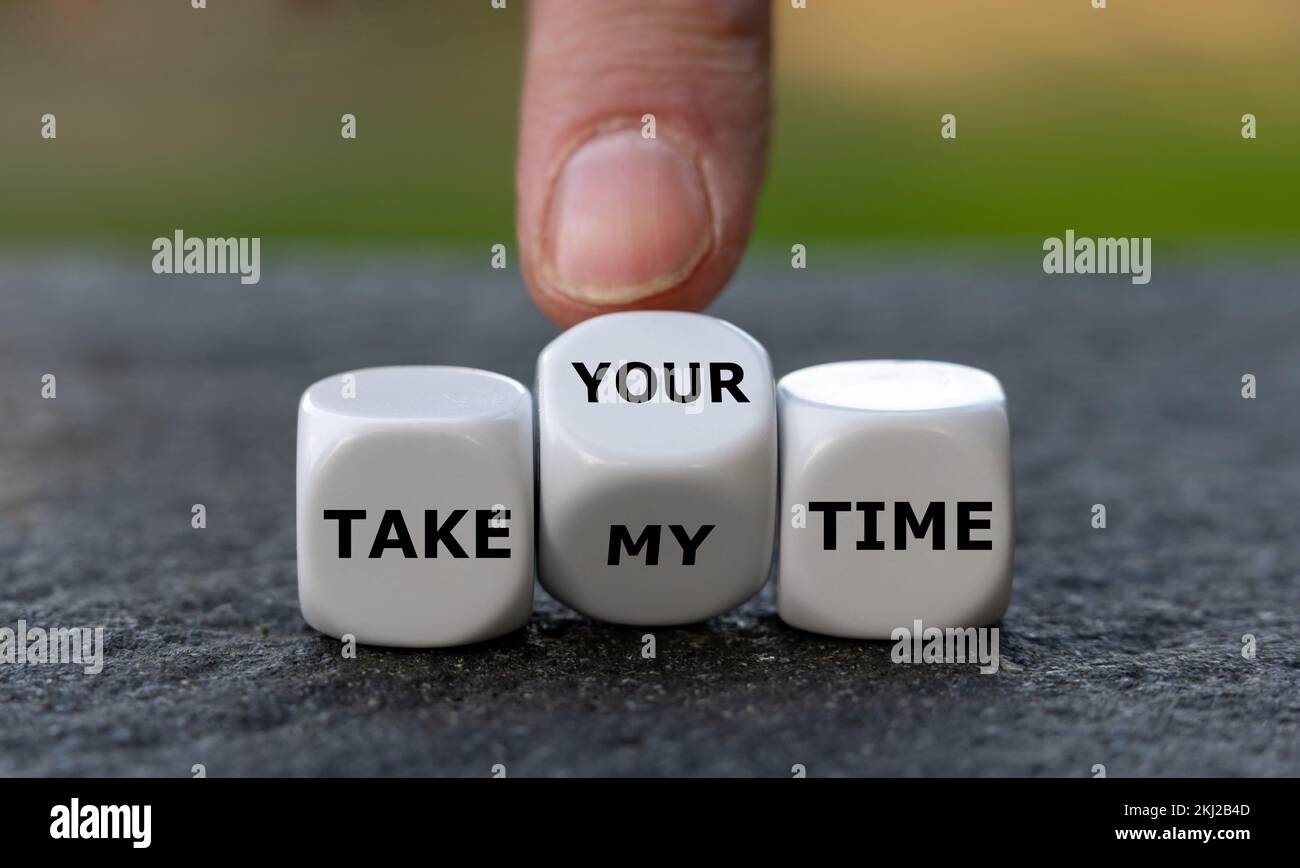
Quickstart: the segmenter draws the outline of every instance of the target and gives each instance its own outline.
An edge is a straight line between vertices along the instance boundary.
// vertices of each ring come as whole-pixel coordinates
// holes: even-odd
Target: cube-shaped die
[[[977,627],[997,621],[1007,609],[1011,587],[1014,539],[1013,479],[1009,427],[1004,393],[997,379],[984,371],[959,365],[919,361],[854,361],[806,368],[787,375],[778,384],[781,437],[781,522],[778,586],[779,615],[787,624],[810,631],[851,638],[888,639],[896,628],[913,629],[916,620],[939,629]]]
[[[471,643],[505,634],[522,626],[531,614],[534,578],[532,401],[527,389],[514,380],[485,371],[451,367],[392,367],[361,370],[316,382],[301,397],[298,422],[297,523],[299,597],[305,620],[319,631],[339,638],[350,633],[360,643],[404,647],[437,647]]]
[[[540,353],[537,375],[539,446],[539,578],[546,589],[564,603],[594,618],[631,625],[674,625],[704,620],[735,607],[761,588],[770,572],[774,531],[777,446],[774,390],[768,353],[751,337],[728,323],[703,315],[680,312],[627,312],[593,318],[565,332]]]

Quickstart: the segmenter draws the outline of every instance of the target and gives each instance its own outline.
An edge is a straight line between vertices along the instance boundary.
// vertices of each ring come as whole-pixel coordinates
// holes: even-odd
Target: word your
[[[29,631],[26,620],[18,620],[16,629],[0,626],[0,664],[32,665],[37,664],[83,664],[83,673],[90,675],[99,674],[103,668],[104,627],[51,628],[32,627]]]
[[[658,566],[662,533],[662,525],[647,525],[634,541],[627,525],[611,525],[608,551],[607,566],[620,565],[622,551],[626,550],[629,556],[635,557],[645,548],[645,565]],[[687,566],[696,564],[696,552],[716,525],[704,524],[694,535],[690,535],[682,525],[670,525],[669,529],[682,550],[682,565]]]
[[[155,274],[241,274],[240,283],[246,285],[257,284],[260,280],[260,238],[186,238],[182,230],[175,230],[174,238],[160,237],[153,240],[152,249],[155,253],[151,267]]]
[[[671,402],[686,404],[695,403],[701,397],[701,362],[691,362],[686,366],[689,382],[689,391],[680,391],[675,363],[664,363],[659,370],[643,362],[625,362],[618,367],[613,380],[613,393],[601,387],[613,363],[600,362],[593,373],[581,362],[572,362],[573,367],[586,387],[588,403],[608,403],[617,401],[615,396],[625,402],[637,404],[650,402],[661,392]],[[744,375],[742,367],[738,363],[724,362],[710,362],[708,366],[709,394],[711,403],[721,403],[723,391],[727,392],[736,403],[749,403],[749,399],[739,387]]]
[[[437,558],[440,542],[453,557],[458,559],[470,557],[454,535],[455,526],[470,512],[466,509],[453,509],[443,523],[438,523],[438,510],[424,510],[424,558]],[[367,557],[374,559],[381,558],[387,549],[399,548],[405,558],[419,558],[401,511],[396,509],[388,509],[383,512]],[[510,509],[475,509],[475,558],[511,558],[510,549],[490,548],[490,539],[509,536],[510,530],[502,521],[510,519]],[[322,514],[326,521],[338,521],[339,541],[338,558],[352,558],[351,522],[366,520],[367,510],[325,509]]]
[[[994,674],[1000,666],[999,628],[949,628],[945,630],[935,627],[924,628],[921,620],[915,620],[910,630],[906,627],[895,628],[889,637],[896,642],[891,652],[891,660],[895,663],[955,663],[978,662],[980,674]]]
[[[1064,241],[1056,236],[1045,239],[1042,250],[1047,251],[1043,261],[1043,272],[1050,274],[1132,274],[1131,284],[1144,285],[1151,280],[1151,238],[1076,238],[1073,229],[1067,230]]]
[[[141,849],[148,848],[151,843],[151,806],[122,805],[114,806],[80,805],[79,799],[72,798],[69,805],[55,805],[49,814],[53,819],[50,828],[50,837],[56,839],[131,839],[133,848]]]
[[[860,551],[886,549],[886,543],[879,538],[878,517],[886,508],[885,502],[811,501],[808,505],[808,511],[823,514],[823,550],[830,551],[837,549],[837,519],[839,513],[854,510],[862,513],[863,535],[854,545]],[[933,550],[944,550],[946,546],[945,504],[941,501],[930,502],[919,520],[909,502],[894,503],[893,538],[893,549],[907,550],[909,534],[919,540],[929,535]],[[991,528],[991,520],[974,518],[974,512],[988,512],[992,510],[992,502],[976,502],[958,501],[956,505],[956,549],[961,550],[985,550],[993,548],[991,540],[972,540],[972,531]]]

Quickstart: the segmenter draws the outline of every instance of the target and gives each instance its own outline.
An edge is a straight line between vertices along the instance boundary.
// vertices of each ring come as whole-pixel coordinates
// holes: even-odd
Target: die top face
[[[889,413],[924,412],[965,409],[1005,403],[1005,395],[999,381],[987,372],[963,365],[928,361],[879,360],[840,362],[805,368],[783,377],[778,386],[781,396],[837,409]]]
[[[301,398],[301,412],[380,422],[456,422],[510,416],[529,411],[530,397],[527,389],[516,381],[501,375],[473,368],[442,366],[400,366],[364,369],[324,379],[310,386]],[[352,382],[345,381],[345,377],[354,377]]]
[[[543,350],[538,361],[537,394],[542,440],[561,439],[601,463],[703,465],[739,442],[768,438],[775,413],[775,395],[767,353],[757,341],[731,324],[709,316],[683,312],[642,312],[613,313],[588,320],[561,335]]]

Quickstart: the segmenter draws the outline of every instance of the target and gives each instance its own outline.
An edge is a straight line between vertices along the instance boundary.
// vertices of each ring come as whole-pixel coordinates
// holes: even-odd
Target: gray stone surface
[[[485,645],[435,653],[366,649],[352,662],[302,622],[297,609],[294,549],[295,399],[316,378],[351,368],[404,362],[480,365],[530,382],[535,354],[556,331],[527,303],[517,276],[463,261],[394,257],[267,259],[261,286],[242,287],[232,278],[156,278],[142,256],[129,261],[9,253],[0,262],[0,625],[107,626],[107,666],[95,677],[66,666],[0,666],[0,773],[8,775],[185,775],[199,762],[213,775],[485,775],[500,761],[512,775],[786,775],[799,762],[813,775],[1086,775],[1099,762],[1113,775],[1299,775],[1300,365],[1296,262],[1161,261],[1146,288],[1119,279],[1045,278],[1034,253],[1017,264],[978,259],[944,268],[919,260],[842,260],[795,273],[782,262],[750,262],[715,309],[768,345],[778,374],[815,361],[867,357],[932,357],[983,366],[1001,377],[1010,395],[1016,450],[1019,538],[1015,591],[1002,634],[1003,670],[983,677],[971,667],[891,665],[888,644],[831,640],[785,628],[774,615],[772,587],[737,611],[697,627],[657,630],[659,659],[640,658],[640,631],[593,623],[539,594],[536,615],[523,632]],[[1258,400],[1239,397],[1242,373],[1258,375]],[[40,399],[40,376],[57,374],[58,399]],[[190,505],[207,505],[208,529],[190,529]],[[1090,506],[1108,506],[1109,528],[1090,529]],[[1241,657],[1244,633],[1258,636],[1258,659]]]

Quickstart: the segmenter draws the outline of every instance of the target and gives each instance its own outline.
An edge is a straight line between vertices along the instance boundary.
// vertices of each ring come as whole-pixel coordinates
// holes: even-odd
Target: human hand
[[[524,278],[538,307],[564,326],[598,314],[627,309],[701,309],[718,293],[735,270],[747,241],[765,162],[769,115],[770,7],[764,0],[534,0],[530,7],[517,166],[517,224]]]

